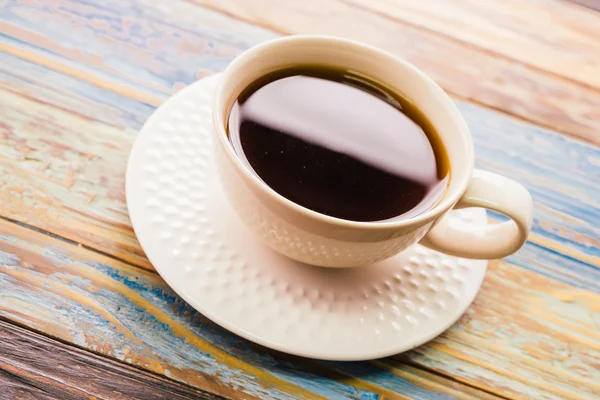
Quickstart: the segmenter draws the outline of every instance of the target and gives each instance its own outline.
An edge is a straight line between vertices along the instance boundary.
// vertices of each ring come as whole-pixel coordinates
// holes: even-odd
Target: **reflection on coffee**
[[[264,76],[244,90],[233,106],[228,123],[228,135],[237,155],[269,186],[278,193],[297,204],[325,215],[353,221],[387,221],[412,217],[432,207],[444,193],[449,178],[448,157],[440,139],[433,126],[413,103],[397,94],[355,73],[324,67],[300,67],[280,71]]]

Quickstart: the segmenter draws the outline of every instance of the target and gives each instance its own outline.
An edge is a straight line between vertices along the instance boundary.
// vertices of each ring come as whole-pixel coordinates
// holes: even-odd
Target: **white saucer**
[[[475,297],[485,275],[488,261],[476,261],[447,256],[416,245],[394,258],[371,266],[351,269],[327,269],[300,264],[275,253],[260,242],[243,226],[231,208],[216,177],[210,132],[211,116],[211,98],[219,75],[196,82],[178,93],[157,109],[144,126],[132,150],[127,171],[126,190],[128,207],[134,229],[145,252],[157,271],[176,292],[197,310],[221,326],[256,343],[291,354],[327,360],[363,360],[392,355],[415,347],[439,335],[461,316]],[[485,210],[471,209],[452,213],[468,223],[487,223]]]

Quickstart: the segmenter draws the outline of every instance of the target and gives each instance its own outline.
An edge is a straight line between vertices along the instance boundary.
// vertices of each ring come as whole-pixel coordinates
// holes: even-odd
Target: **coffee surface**
[[[279,71],[264,77],[248,87],[235,102],[228,121],[228,134],[235,151],[242,161],[276,192],[299,205],[326,215],[353,221],[383,221],[407,218],[421,213],[435,205],[445,190],[449,174],[446,153],[436,132],[422,112],[406,99],[350,72],[324,68],[307,68]]]

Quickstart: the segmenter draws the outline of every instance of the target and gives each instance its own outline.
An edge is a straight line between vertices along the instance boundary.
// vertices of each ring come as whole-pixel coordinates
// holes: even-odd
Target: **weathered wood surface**
[[[124,200],[124,172],[128,153],[138,129],[154,108],[176,89],[223,67],[241,50],[282,33],[323,32],[361,39],[399,54],[423,68],[456,97],[471,101],[458,103],[474,134],[478,166],[519,179],[532,191],[536,204],[533,236],[522,251],[503,262],[493,262],[482,292],[467,315],[443,337],[396,360],[350,364],[320,363],[274,354],[228,334],[199,316],[172,293],[156,275],[8,222],[2,222],[4,260],[0,264],[0,313],[9,318],[65,340],[223,395],[271,398],[325,396],[358,398],[398,392],[413,398],[437,398],[442,392],[458,398],[492,395],[520,398],[595,398],[600,392],[600,300],[600,151],[595,147],[507,117],[506,113],[598,144],[600,92],[592,79],[599,52],[588,52],[582,70],[565,71],[569,57],[540,67],[530,51],[532,45],[546,57],[560,56],[545,41],[586,51],[596,49],[599,14],[569,3],[536,2],[542,14],[551,15],[556,29],[547,33],[539,21],[512,29],[522,16],[517,10],[492,8],[494,17],[487,18],[483,2],[456,1],[452,14],[420,9],[417,3],[337,1],[293,1],[195,0],[213,11],[184,1],[136,0],[18,2],[0,1],[0,216],[37,228],[90,247],[134,265],[152,270],[130,227]],[[455,18],[477,23],[477,29],[456,30],[448,21]],[[501,42],[493,54],[485,45]],[[502,112],[483,110],[477,103]]]
[[[308,399],[319,398],[337,398],[368,399],[383,395],[387,398],[438,398],[441,392],[455,398],[495,398],[485,392],[443,377],[426,372],[399,361],[389,360],[376,363],[323,363],[280,354],[250,343],[221,329],[195,311],[176,295],[158,275],[114,260],[94,252],[11,223],[0,220],[0,315],[11,320],[77,345],[198,387],[232,398],[279,399],[291,397]]]
[[[600,344],[597,330],[600,295],[573,287],[502,262],[493,263],[482,290],[472,307],[459,323],[433,342],[397,358],[368,363],[321,363],[277,354],[227,333],[204,318],[179,299],[157,275],[116,261],[93,252],[10,223],[0,221],[0,285],[3,295],[0,299],[0,314],[12,320],[97,352],[208,390],[231,397],[241,394],[253,398],[311,397],[316,396],[360,398],[367,395],[400,393],[417,398],[436,398],[435,392],[450,394],[457,398],[482,397],[486,394],[455,382],[459,380],[496,395],[532,398],[590,398],[599,390],[597,365],[600,360]],[[406,360],[413,366],[424,366],[438,373],[434,382],[420,369],[407,367]]]
[[[219,397],[191,388],[156,375],[151,374],[64,344],[15,326],[0,320],[0,397],[4,399],[47,399],[70,400],[80,399],[143,400],[154,399],[158,400],[215,399]]]

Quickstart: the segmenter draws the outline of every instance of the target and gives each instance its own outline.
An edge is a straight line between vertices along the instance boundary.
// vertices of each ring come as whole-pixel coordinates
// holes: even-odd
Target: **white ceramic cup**
[[[531,227],[532,201],[530,194],[523,186],[505,177],[474,169],[474,149],[469,129],[454,103],[436,83],[415,67],[399,58],[371,46],[339,38],[324,36],[303,35],[286,37],[261,44],[248,50],[234,60],[224,71],[215,94],[213,109],[213,129],[219,175],[232,205],[243,221],[271,248],[298,261],[326,267],[350,267],[370,264],[390,257],[418,242],[441,252],[466,258],[489,259],[501,258],[516,252],[526,241]],[[262,181],[236,154],[228,139],[226,128],[231,108],[242,91],[257,79],[271,72],[289,67],[314,64],[344,68],[362,74],[413,101],[436,128],[448,153],[450,164],[450,179],[446,192],[434,207],[412,218],[386,222],[359,222],[330,217],[305,208],[281,196]],[[505,214],[511,219],[502,223],[476,226],[445,217],[450,210],[467,207],[482,207]]]

